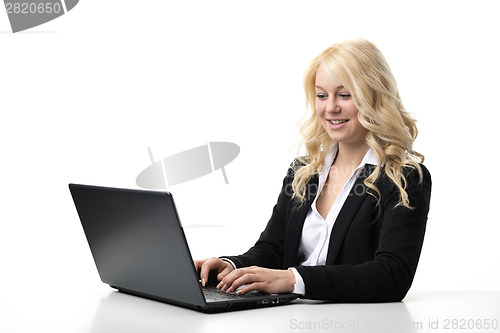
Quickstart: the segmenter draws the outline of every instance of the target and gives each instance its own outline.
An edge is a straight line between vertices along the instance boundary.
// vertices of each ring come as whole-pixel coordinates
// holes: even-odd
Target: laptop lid
[[[102,282],[120,290],[141,296],[189,307],[200,308],[206,305],[183,230],[171,194],[164,192],[111,188],[74,184],[70,184],[69,187],[89,245]]]

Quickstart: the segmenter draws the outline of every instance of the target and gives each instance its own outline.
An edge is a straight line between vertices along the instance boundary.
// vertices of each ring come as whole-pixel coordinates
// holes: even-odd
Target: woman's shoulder
[[[432,184],[432,180],[430,172],[426,166],[420,162],[415,165],[409,165],[402,167],[400,175],[404,178],[403,183],[405,188],[411,191],[424,187],[430,188]],[[397,190],[396,185],[386,172],[384,168],[382,168],[378,181],[381,191],[392,191]]]
[[[308,158],[305,156],[297,156],[289,165],[287,175],[289,177],[294,177],[296,172],[309,163]]]
[[[419,169],[415,166],[411,165],[404,167],[403,166],[402,172],[405,178],[408,182],[416,182],[420,183],[425,182],[431,182],[431,177],[430,173],[428,169],[424,164],[420,163],[418,163]]]

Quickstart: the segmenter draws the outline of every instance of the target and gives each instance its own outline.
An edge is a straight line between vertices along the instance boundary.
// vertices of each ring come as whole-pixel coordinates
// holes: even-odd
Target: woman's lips
[[[327,121],[329,125],[330,128],[335,129],[339,129],[345,126],[349,119],[327,119]]]

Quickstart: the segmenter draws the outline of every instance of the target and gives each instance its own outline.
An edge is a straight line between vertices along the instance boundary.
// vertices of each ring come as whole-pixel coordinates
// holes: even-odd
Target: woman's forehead
[[[315,83],[316,87],[320,87],[324,89],[329,88],[333,88],[337,89],[344,88],[344,86],[333,72],[327,69],[322,65],[320,65],[317,70],[316,73]]]

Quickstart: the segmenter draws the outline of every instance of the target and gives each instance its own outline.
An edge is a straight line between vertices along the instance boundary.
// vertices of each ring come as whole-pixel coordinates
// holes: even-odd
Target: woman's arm
[[[284,240],[285,235],[287,208],[291,195],[291,189],[290,185],[293,178],[293,172],[291,167],[283,181],[283,185],[276,204],[273,209],[271,217],[265,229],[261,234],[257,243],[243,255],[235,256],[223,256],[222,259],[227,259],[239,269],[235,270],[236,275],[232,275],[224,280],[227,284],[222,283],[217,286],[225,291],[232,291],[239,287],[242,283],[238,285],[242,280],[233,285],[233,282],[248,270],[241,270],[241,268],[251,268],[253,273],[259,273],[259,276],[252,274],[255,282],[269,279],[271,275],[277,275],[269,272],[264,272],[265,277],[260,275],[263,272],[261,267],[274,268],[274,273],[287,273],[287,275],[282,274],[277,278],[270,278],[273,280],[292,281],[291,289],[296,280],[291,271],[278,270],[282,268]],[[199,272],[202,283],[208,281],[208,276],[210,272],[215,272],[219,281],[226,277],[232,272],[234,267],[226,261],[216,258],[208,258],[201,260],[194,260],[195,266]],[[265,286],[259,285],[261,290],[271,290],[268,292],[275,292],[275,284]],[[277,288],[284,289],[289,289],[285,286],[281,285]],[[250,291],[249,287],[241,292]],[[251,287],[257,287],[257,283]],[[292,275],[292,280],[288,274]],[[234,288],[230,288],[232,284]]]
[[[283,257],[289,205],[292,193],[291,183],[294,175],[292,168],[290,168],[287,173],[286,177],[284,178],[282,187],[276,204],[273,208],[271,217],[255,245],[242,255],[236,256],[224,256],[232,261],[239,268],[243,267],[256,266],[274,269],[283,269]]]

